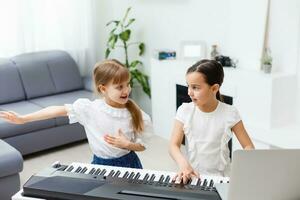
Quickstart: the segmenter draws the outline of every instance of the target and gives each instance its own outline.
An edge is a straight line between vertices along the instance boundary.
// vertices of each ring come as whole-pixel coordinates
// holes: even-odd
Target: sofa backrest
[[[6,59],[4,60],[0,60],[0,104],[8,103],[23,100],[25,99],[25,94],[23,88],[21,79],[18,71],[15,65],[10,61]]]
[[[70,55],[66,52],[62,51],[42,51],[44,52],[27,53],[16,56],[11,59],[15,64],[18,68],[24,87],[27,99],[31,99],[37,97],[45,96],[70,91],[81,89],[83,88],[83,84],[82,79],[80,75],[79,70],[77,65]]]

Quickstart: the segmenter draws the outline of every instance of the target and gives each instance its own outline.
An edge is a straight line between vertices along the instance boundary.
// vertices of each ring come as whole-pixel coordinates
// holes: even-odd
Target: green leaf
[[[125,24],[125,28],[126,28],[132,24],[135,20],[134,18],[131,18],[127,24],[126,26]]]
[[[115,20],[113,20],[109,22],[105,25],[108,26],[113,23],[115,23],[115,26],[118,26],[120,22],[121,21]]]
[[[121,39],[122,40],[125,42],[129,40],[131,32],[132,31],[128,29],[124,31],[119,34],[119,36]]]
[[[107,59],[110,53],[111,52],[109,48],[107,48],[105,52],[105,58]]]
[[[115,33],[113,32],[118,28],[114,28],[110,31],[110,35]]]
[[[127,8],[126,12],[122,20],[122,23],[123,25],[126,20],[131,9],[131,7]]]
[[[144,92],[151,98],[151,94],[150,85],[148,80],[148,76],[142,73],[140,70],[136,69],[132,71],[131,72],[132,78],[136,80],[142,87]]]
[[[136,60],[132,62],[131,61],[130,67],[135,69],[138,64],[142,65],[144,63],[140,62],[142,61]]]
[[[115,45],[118,39],[118,35],[114,34],[111,34],[108,41],[108,45],[113,49],[115,48]]]
[[[145,44],[144,43],[140,43],[139,46],[139,54],[140,56],[144,54],[145,48]]]

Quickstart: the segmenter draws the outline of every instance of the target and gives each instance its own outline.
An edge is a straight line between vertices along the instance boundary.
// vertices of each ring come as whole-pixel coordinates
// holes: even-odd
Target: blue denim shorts
[[[139,158],[138,158],[137,154],[133,151],[132,151],[127,154],[118,158],[108,159],[103,158],[95,156],[94,154],[92,164],[107,165],[111,166],[115,166],[124,167],[141,169],[143,168]]]

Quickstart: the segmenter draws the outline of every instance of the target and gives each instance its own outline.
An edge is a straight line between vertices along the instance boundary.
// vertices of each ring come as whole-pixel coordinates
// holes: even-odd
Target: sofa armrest
[[[3,177],[19,173],[20,172],[23,170],[23,160],[22,156],[19,151],[18,151],[13,147],[9,145],[9,144],[2,140],[0,140],[0,177]]]
[[[84,76],[86,77],[83,77],[84,88],[89,91],[93,92],[93,82],[92,77],[88,76]]]

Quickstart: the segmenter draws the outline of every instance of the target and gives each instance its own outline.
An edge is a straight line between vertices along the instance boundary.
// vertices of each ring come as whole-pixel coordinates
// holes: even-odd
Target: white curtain
[[[96,48],[95,39],[97,36],[95,31],[96,23],[95,3],[94,0],[0,0],[0,57],[7,57],[14,56],[21,53],[31,52],[56,49],[65,50],[70,53],[78,64],[83,75],[87,73],[89,68],[96,62]]]

